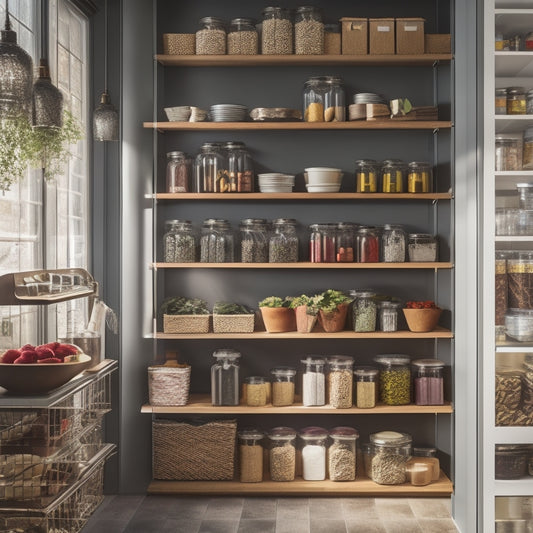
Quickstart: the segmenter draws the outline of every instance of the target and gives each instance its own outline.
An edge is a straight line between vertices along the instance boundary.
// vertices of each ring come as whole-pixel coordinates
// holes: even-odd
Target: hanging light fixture
[[[108,63],[108,13],[107,0],[105,0],[105,11],[104,15],[105,27],[104,45],[105,55],[104,61],[105,77],[105,88],[100,100],[100,103],[95,110],[93,116],[93,132],[94,140],[99,141],[117,141],[119,134],[119,116],[117,111],[111,102],[107,87]]]
[[[41,0],[42,13],[41,20],[41,56],[39,70],[39,76],[34,83],[33,90],[33,104],[32,121],[34,127],[52,127],[61,128],[63,116],[63,96],[60,90],[52,84],[48,64],[48,34],[49,30],[48,19],[48,0]]]
[[[15,116],[21,113],[27,114],[29,119],[31,113],[32,103],[33,63],[29,54],[17,45],[17,33],[12,30],[9,15],[9,2],[6,0],[5,15],[5,27],[0,33],[0,118],[6,118]]]

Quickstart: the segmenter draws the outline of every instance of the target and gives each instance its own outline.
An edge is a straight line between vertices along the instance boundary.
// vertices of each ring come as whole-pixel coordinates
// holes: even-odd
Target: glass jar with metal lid
[[[320,481],[326,479],[326,444],[328,436],[328,431],[322,427],[310,426],[302,429],[298,434],[298,436],[302,442],[301,450],[302,460],[302,476],[304,480],[313,481]]]
[[[391,263],[405,262],[406,258],[406,248],[407,238],[406,233],[402,225],[385,224],[381,236],[381,261]]]
[[[375,407],[378,397],[378,388],[379,370],[376,368],[368,366],[356,367],[354,370],[355,392],[355,403],[356,407],[365,409]]]
[[[295,219],[290,219],[280,218],[272,221],[272,233],[269,240],[269,262],[274,263],[298,262],[298,254],[299,242],[296,230],[297,222]]]
[[[364,159],[360,160],[355,160],[355,167],[356,192],[361,193],[373,193],[378,191],[378,163],[376,160],[368,159]]]
[[[505,251],[496,251],[495,254],[495,326],[503,326],[505,322],[505,315],[508,305],[508,285],[507,260],[512,257],[513,252]]]
[[[370,435],[369,438],[371,446],[371,466],[369,476],[375,483],[386,485],[392,485],[401,484],[406,482],[406,464],[411,455],[412,438],[410,434],[393,431],[382,431]]]
[[[264,433],[256,429],[247,429],[238,432],[239,448],[240,481],[246,483],[261,482],[263,479],[263,450],[262,441],[264,437]]]
[[[330,430],[329,435],[332,442],[328,450],[328,467],[329,479],[332,481],[354,481],[356,476],[356,443],[359,436],[359,432],[353,428],[345,426],[339,426]]]
[[[495,115],[503,115],[507,114],[507,88],[496,88],[495,91]]]
[[[368,290],[354,290],[349,292],[350,296],[353,298],[352,313],[352,327],[355,332],[371,332],[376,330],[376,323],[377,307],[375,299],[375,292]]]
[[[416,161],[408,163],[407,186],[407,191],[410,193],[427,193],[432,192],[433,184],[432,170],[431,166],[428,162]]]
[[[191,187],[192,161],[188,155],[181,151],[173,151],[167,153],[166,182],[166,192],[171,193],[176,193],[191,192]]]
[[[526,114],[526,96],[524,87],[507,87],[507,115],[519,115]]]
[[[533,210],[533,182],[525,183],[517,183],[516,187],[519,195],[519,208],[525,210]]]
[[[229,141],[224,144],[224,148],[227,156],[227,168],[228,188],[227,192],[253,192],[254,188],[254,176],[253,161],[243,142]],[[225,192],[221,190],[220,192]]]
[[[523,144],[522,165],[522,169],[527,170],[533,170],[533,127],[531,127],[526,129],[524,133]]]
[[[227,164],[219,143],[208,142],[203,144],[200,152],[196,157],[194,163],[195,189],[199,193],[208,192],[220,192],[228,186],[227,181],[226,172]]]
[[[522,149],[522,140],[517,138],[500,135],[495,136],[495,171],[512,171],[521,170],[522,166],[522,159],[521,155]]]
[[[258,34],[253,20],[248,18],[236,18],[231,20],[230,27],[227,36],[227,51],[228,55],[256,55],[258,52]]]
[[[436,455],[436,448],[430,447],[413,447],[412,452],[412,458],[417,460],[422,461],[427,464],[431,467],[431,481],[435,482],[439,480],[440,476],[440,462]]]
[[[226,54],[226,35],[225,24],[222,19],[214,17],[205,17],[199,20],[200,28],[196,33],[196,54],[203,55],[221,55]]]
[[[293,53],[293,24],[290,15],[289,9],[278,7],[266,7],[263,12],[262,31],[261,37],[262,49],[262,54],[274,55],[285,55]]]
[[[387,405],[405,405],[410,403],[411,399],[411,384],[410,359],[408,356],[392,354],[394,355],[383,355],[374,358],[374,361],[380,365],[380,400]]]
[[[292,405],[294,402],[296,369],[292,367],[279,367],[271,369],[272,381],[272,405],[276,407]]]
[[[355,235],[359,226],[356,224],[348,222],[338,222],[336,230],[336,262],[354,262],[355,258]]]
[[[232,406],[239,405],[239,359],[241,356],[240,352],[232,349],[222,349],[214,351],[213,356],[216,360],[215,364],[211,368],[211,388],[212,404],[215,406]]]
[[[270,475],[272,481],[293,481],[295,477],[296,457],[295,441],[297,433],[293,428],[287,427],[274,427],[268,434],[270,445],[269,455]]]
[[[241,262],[246,263],[268,263],[269,247],[269,231],[270,223],[265,219],[257,219],[251,218],[242,220],[240,226]]]
[[[267,402],[267,393],[266,378],[259,376],[248,376],[244,381],[245,396],[246,400],[246,405],[252,407],[258,407],[265,406]]]
[[[300,55],[315,55],[324,53],[324,25],[322,21],[322,16],[318,8],[311,6],[302,6],[297,8],[294,23],[294,32],[295,54]]]
[[[409,234],[408,239],[408,259],[412,262],[433,262],[437,261],[438,255],[438,242],[436,236],[430,234],[416,233],[414,234]]]
[[[316,406],[325,405],[326,401],[325,366],[327,361],[323,358],[310,356],[300,361],[303,365],[302,376],[302,401],[304,406]]]
[[[400,302],[390,301],[383,301],[378,304],[379,326],[380,331],[392,332],[398,330],[398,314],[402,304]]]
[[[328,24],[324,24],[324,54],[331,55],[341,55],[341,26],[337,23],[330,23]]]
[[[443,376],[444,362],[437,359],[419,359],[411,361],[414,368],[414,400],[416,405],[444,405],[444,383]]]
[[[336,258],[337,248],[336,244],[337,234],[337,224],[327,223],[325,224],[314,224],[310,225],[311,234],[309,240],[309,256],[310,262],[322,263],[331,262],[336,262]]]
[[[185,220],[171,220],[166,222],[167,231],[163,237],[164,249],[164,258],[165,262],[176,263],[187,263],[196,261],[196,252],[197,244],[191,221]]]
[[[329,76],[311,77],[306,81],[304,87],[304,121],[311,122],[321,122],[346,121],[345,96],[342,79],[338,77]]]
[[[353,401],[353,358],[348,356],[333,356],[327,359],[328,365],[328,402],[333,408],[340,409],[352,407]]]
[[[378,229],[375,227],[365,226],[367,227],[360,227],[357,232],[356,237],[356,260],[360,263],[370,263],[379,262],[380,258],[379,235]]]
[[[207,219],[203,222],[202,229],[202,234],[200,240],[200,262],[217,263],[234,262],[234,246],[233,233],[230,225],[228,221],[224,219]]]
[[[402,160],[396,159],[389,159],[383,161],[381,165],[380,180],[381,178],[381,191],[385,193],[400,193],[404,191],[405,187],[406,165]]]

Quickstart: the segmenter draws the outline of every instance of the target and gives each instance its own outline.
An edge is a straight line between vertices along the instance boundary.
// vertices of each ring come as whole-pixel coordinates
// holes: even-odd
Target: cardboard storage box
[[[425,34],[425,53],[430,54],[434,54],[451,53],[451,34]]]
[[[368,54],[368,19],[363,18],[344,17],[340,19],[342,27],[342,45],[341,49],[343,55],[364,55]]]
[[[422,18],[396,18],[396,54],[411,54],[415,55],[424,53],[424,26],[425,20]]]
[[[395,27],[393,18],[380,18],[378,19],[369,19],[369,53],[373,55],[395,54]]]

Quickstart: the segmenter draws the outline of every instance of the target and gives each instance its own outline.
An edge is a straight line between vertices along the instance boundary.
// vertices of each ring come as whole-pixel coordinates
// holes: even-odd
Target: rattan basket
[[[184,364],[179,366],[149,366],[148,371],[149,403],[153,406],[181,406],[187,404],[189,396],[191,367],[188,365]]]
[[[175,55],[195,55],[195,48],[196,38],[195,34],[184,34],[168,33],[163,35],[163,48],[164,54]]]
[[[209,327],[210,315],[171,315],[163,314],[163,329],[164,333],[209,333]]]
[[[223,314],[213,314],[213,333],[250,333],[254,331],[254,323],[255,315],[253,314],[225,315]]]
[[[153,479],[170,480],[232,480],[234,476],[235,447],[237,426],[236,420],[221,420],[205,422],[198,425],[170,420],[155,420],[153,424],[152,438],[153,442]]]

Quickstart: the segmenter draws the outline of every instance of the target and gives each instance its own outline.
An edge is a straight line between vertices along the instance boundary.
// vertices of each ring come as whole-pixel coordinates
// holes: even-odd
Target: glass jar
[[[495,33],[495,50],[498,51],[502,51],[504,48],[504,44],[503,33],[499,31]]]
[[[263,12],[262,31],[261,41],[262,43],[262,54],[275,55],[287,55],[293,53],[293,25],[290,16],[290,10],[278,7],[266,7]]]
[[[196,258],[196,249],[197,245],[191,222],[187,220],[171,220],[165,222],[166,232],[163,238],[164,248],[164,258],[165,262],[174,263],[184,263],[195,262]]]
[[[345,222],[341,222],[337,224],[336,233],[336,262],[354,262],[355,258],[354,249],[355,235],[358,225],[353,223]]]
[[[436,236],[428,234],[422,234],[409,234],[408,241],[408,257],[410,262],[433,262],[437,261],[438,255],[438,244]]]
[[[312,426],[304,428],[300,431],[298,435],[302,442],[301,452],[302,456],[302,476],[304,480],[313,481],[320,481],[326,479],[326,444],[328,433],[326,429]]]
[[[246,18],[236,18],[231,20],[230,27],[227,37],[227,51],[228,55],[256,55],[258,52],[258,34],[252,19]]]
[[[495,115],[503,115],[507,114],[507,88],[497,88],[495,91]]]
[[[353,358],[345,356],[334,356],[328,359],[328,402],[333,408],[340,409],[353,407]]]
[[[510,137],[506,137],[502,135],[497,135],[495,138],[495,172],[506,171],[512,171],[521,170],[522,166],[522,160],[520,156],[521,151],[521,139]]]
[[[508,87],[507,90],[507,115],[521,115],[526,114],[526,96],[524,87]]]
[[[299,243],[296,231],[297,223],[295,219],[289,219],[282,218],[273,220],[272,227],[273,232],[270,237],[269,242],[269,263],[285,263],[298,261],[298,253]]]
[[[339,24],[324,24],[324,54],[331,55],[341,55],[341,29]]]
[[[270,469],[270,476],[272,481],[293,481],[295,477],[296,458],[295,441],[297,433],[293,428],[287,427],[276,427],[269,431],[268,436],[270,443],[269,459]]]
[[[329,479],[332,481],[354,481],[356,476],[356,443],[360,433],[355,429],[350,427],[340,426],[334,428],[329,432],[329,436],[332,442],[329,447],[328,452],[328,467]]]
[[[356,192],[361,193],[374,193],[378,191],[378,164],[377,160],[365,159],[355,161],[355,170]]]
[[[312,77],[305,82],[304,89],[304,121],[311,122],[319,122],[346,121],[345,96],[342,79],[337,77],[327,76],[320,77]]]
[[[251,376],[244,379],[244,384],[246,401],[246,405],[250,407],[261,407],[266,405],[267,401],[267,389],[265,377],[255,376]]]
[[[310,261],[317,263],[336,262],[336,253],[337,224],[313,224],[309,226],[311,231],[309,242],[309,251]]]
[[[241,263],[268,263],[269,245],[269,222],[265,219],[243,219],[240,224],[241,258]]]
[[[526,36],[524,40],[524,47],[525,51],[533,51],[533,32],[529,32]]]
[[[381,261],[389,263],[394,263],[405,262],[406,256],[406,233],[402,225],[397,225],[385,224],[381,236]]]
[[[444,364],[442,361],[435,359],[418,359],[411,362],[414,368],[414,399],[416,405],[444,405],[444,400],[443,374]]]
[[[374,357],[374,361],[380,365],[380,400],[386,405],[405,405],[410,403],[411,399],[411,386],[410,359],[408,356],[396,355]]]
[[[527,474],[527,456],[526,449],[519,445],[500,445],[496,444],[495,449],[495,479],[505,479],[509,480],[514,479],[519,479]]]
[[[381,172],[381,191],[385,193],[400,193],[404,191],[405,185],[406,165],[402,160],[394,159],[391,159],[382,161]]]
[[[200,262],[217,263],[234,262],[234,250],[233,233],[230,225],[228,221],[223,219],[207,219],[203,222],[202,229],[202,233],[200,241]]]
[[[364,290],[350,291],[350,295],[353,299],[352,312],[352,327],[355,332],[371,332],[376,330],[376,323],[377,307],[375,299],[375,292]]]
[[[369,408],[374,408],[378,397],[378,384],[379,370],[373,367],[365,367],[359,367],[354,369],[355,393],[355,407],[364,409]]]
[[[295,381],[296,369],[291,367],[279,367],[271,369],[272,381],[272,405],[276,407],[292,405],[294,403],[295,387]]]
[[[247,483],[261,482],[263,479],[263,447],[261,443],[264,436],[262,432],[256,429],[250,429],[248,430],[243,430],[238,433],[239,446],[240,482]]]
[[[203,55],[221,55],[226,54],[226,35],[225,24],[223,20],[215,17],[205,17],[199,20],[200,28],[196,33],[196,54]]]
[[[202,144],[200,153],[196,156],[194,164],[195,190],[200,193],[223,192],[227,192],[229,185],[227,181],[226,170],[227,167],[226,160],[220,149],[220,144],[211,142]]]
[[[364,443],[361,443],[361,450],[363,461],[364,469],[366,476],[370,478],[371,470],[371,462],[372,456],[371,451],[372,445],[368,442]]]
[[[505,321],[505,315],[508,305],[508,285],[507,260],[509,256],[509,252],[503,251],[496,251],[495,254],[495,325],[500,326],[504,325]]]
[[[413,458],[420,462],[422,461],[430,465],[431,469],[431,481],[435,482],[439,480],[440,476],[440,462],[436,455],[436,448],[428,447],[414,447],[412,452]]]
[[[411,455],[411,447],[412,439],[409,434],[392,431],[382,431],[370,435],[371,451],[371,466],[369,476],[375,483],[386,485],[392,485],[401,484],[406,482],[406,464]]]
[[[324,358],[308,357],[300,361],[303,365],[302,376],[302,401],[304,406],[318,406],[325,405],[326,401],[325,388],[325,366],[326,362]]]
[[[407,185],[407,191],[410,193],[427,193],[432,192],[433,184],[432,170],[430,164],[426,162],[421,162],[413,161],[408,164]]]
[[[522,169],[527,170],[533,170],[533,128],[530,127],[526,129],[524,133],[523,144],[522,165]],[[533,109],[530,113],[533,114]]]
[[[512,258],[508,259],[507,264],[508,296],[508,308],[533,309],[533,257],[526,254],[524,254],[517,258]]]
[[[408,460],[405,466],[407,480],[414,486],[424,486],[430,484],[432,480],[432,466],[421,458],[413,457]]]
[[[254,192],[254,178],[253,161],[243,142],[230,141],[223,144],[227,155],[227,175],[229,188],[226,192]],[[215,192],[225,192],[221,190]]]
[[[230,349],[221,349],[214,351],[213,356],[217,361],[211,366],[211,388],[212,404],[215,406],[234,406],[239,405],[239,359],[241,356],[240,352]]]
[[[517,183],[516,187],[518,192],[519,198],[519,208],[523,210],[533,210],[533,183]]]
[[[389,332],[398,331],[398,318],[399,310],[402,306],[401,302],[383,301],[379,303],[379,308],[378,312],[379,318],[379,327],[380,331]]]
[[[324,25],[322,21],[322,17],[320,12],[316,7],[310,6],[302,6],[297,8],[294,23],[294,32],[295,54],[300,55],[315,55],[324,53]]]
[[[380,249],[379,242],[379,233],[377,227],[367,227],[369,226],[359,228],[356,235],[356,261],[360,263],[375,263],[379,262]]]
[[[191,187],[192,161],[184,152],[178,151],[167,152],[166,183],[166,192],[171,193],[176,193],[191,192]]]

